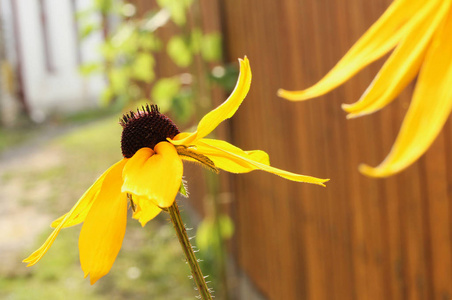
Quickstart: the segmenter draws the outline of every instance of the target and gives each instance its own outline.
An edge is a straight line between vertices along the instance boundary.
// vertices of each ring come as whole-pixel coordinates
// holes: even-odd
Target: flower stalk
[[[198,291],[200,295],[202,300],[212,299],[210,292],[200,267],[196,258],[184,225],[182,221],[179,209],[175,200],[174,203],[167,209],[176,232],[178,238],[185,255],[187,261],[189,266]]]

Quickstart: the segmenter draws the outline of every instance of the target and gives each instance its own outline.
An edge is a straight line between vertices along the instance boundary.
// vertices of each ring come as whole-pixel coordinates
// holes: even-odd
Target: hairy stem
[[[184,224],[181,219],[180,212],[175,200],[172,206],[168,207],[168,211],[170,215],[173,224],[180,243],[185,255],[187,261],[191,270],[192,276],[195,283],[198,291],[200,295],[202,300],[212,299],[212,297],[206,283],[205,279],[203,275],[188,237]]]

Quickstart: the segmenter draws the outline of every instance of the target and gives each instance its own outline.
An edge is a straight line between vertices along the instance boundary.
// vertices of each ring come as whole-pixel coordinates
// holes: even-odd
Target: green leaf
[[[100,98],[100,102],[102,106],[106,106],[111,103],[112,100],[114,96],[114,93],[112,89],[110,88],[106,88],[102,93]]]
[[[209,75],[210,80],[214,82],[219,85],[227,91],[232,91],[236,84],[237,78],[239,74],[239,70],[235,64],[233,65],[231,64],[224,67],[222,66],[218,66],[214,67]]]
[[[201,54],[204,59],[209,62],[218,61],[220,61],[222,57],[222,42],[221,35],[218,33],[210,33],[212,34],[207,34],[203,36],[202,43]]]
[[[219,220],[219,225],[221,229],[221,234],[223,239],[225,240],[229,239],[233,236],[234,230],[234,224],[231,218],[227,215],[223,214],[224,215],[220,215]]]
[[[180,89],[179,93],[174,96],[171,107],[171,111],[179,123],[185,123],[189,121],[193,114],[193,102],[192,104],[193,94],[192,89],[188,87],[185,87]]]
[[[183,0],[180,2],[182,2],[186,9],[191,8],[189,7],[193,4],[194,0]],[[176,1],[178,0],[174,0]]]
[[[234,230],[234,225],[231,219],[228,215],[220,215],[218,222],[214,222],[214,220],[210,218],[207,218],[201,221],[200,225],[198,227],[196,235],[197,236],[196,241],[198,248],[203,249],[211,249],[218,250],[221,244],[221,239],[226,240],[232,237]],[[221,237],[217,234],[221,232]]]
[[[186,183],[183,179],[181,182],[181,184],[180,188],[179,193],[185,197],[186,198],[190,197],[189,196],[189,194],[187,188]]]
[[[179,90],[180,90],[181,84],[179,79],[175,77],[169,78],[163,78],[158,80],[155,84],[151,92],[152,101],[159,106],[161,111],[164,112],[168,111],[172,104],[173,97],[178,94]]]
[[[93,73],[101,72],[103,69],[103,65],[102,65],[98,63],[85,63],[79,67],[79,71],[83,76],[87,76],[92,74]]]
[[[197,54],[200,52],[202,45],[202,40],[203,36],[202,32],[199,28],[195,28],[191,31],[190,40],[190,47],[193,54]]]
[[[167,45],[167,52],[170,57],[174,62],[177,65],[181,67],[188,67],[192,62],[193,57],[189,47],[182,37],[180,36],[173,36],[169,41]]]
[[[162,41],[151,32],[145,31],[143,31],[139,33],[137,41],[139,48],[140,48],[145,51],[154,51],[156,52],[161,50],[162,46]]]
[[[157,0],[157,3],[160,7],[165,8],[169,10],[171,15],[171,20],[179,26],[184,26],[186,22],[186,9],[188,4],[190,4],[187,0],[183,1],[177,0]]]
[[[104,14],[107,14],[113,10],[113,1],[111,0],[95,0],[94,3],[95,7],[99,10]]]
[[[99,24],[93,23],[89,23],[83,25],[80,31],[80,37],[81,39],[85,39],[87,37],[92,33],[100,29],[100,28]]]
[[[101,45],[100,50],[101,53],[104,57],[106,61],[110,61],[114,60],[114,59],[117,54],[116,49],[112,46],[111,42],[107,41]]]
[[[88,18],[92,18],[92,15],[98,13],[98,12],[95,8],[91,7],[88,8],[80,10],[75,13],[75,17],[77,21],[83,21],[83,19]]]
[[[136,57],[136,58],[132,66],[132,72],[131,76],[136,79],[149,83],[153,80],[154,80],[155,76],[154,70],[155,60],[153,56],[151,54],[147,53],[139,53]]]
[[[116,51],[120,51],[124,53],[135,54],[138,49],[138,34],[135,27],[129,24],[122,24],[117,30],[115,34],[112,37],[110,41],[111,45]]]
[[[124,68],[113,68],[109,73],[110,86],[112,90],[113,90],[115,94],[121,94],[126,92],[127,90],[128,85],[129,81],[129,77],[128,70]]]

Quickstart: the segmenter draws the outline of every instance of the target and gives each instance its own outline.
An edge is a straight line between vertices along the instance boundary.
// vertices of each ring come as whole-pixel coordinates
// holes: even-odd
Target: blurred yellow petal
[[[82,218],[79,216],[86,215],[92,205],[93,201],[95,201],[101,187],[107,175],[115,170],[122,170],[126,161],[124,159],[119,162],[115,164],[106,171],[85,193],[80,199],[67,214],[65,214],[63,219],[58,223],[55,229],[42,246],[23,261],[29,264],[26,266],[31,266],[37,263],[42,257],[49,249],[53,243],[62,228],[66,226],[66,222],[79,222]]]
[[[240,74],[235,88],[229,98],[219,106],[205,115],[198,124],[197,131],[191,134],[186,136],[182,139],[170,141],[175,145],[188,145],[192,143],[196,140],[200,139],[206,136],[216,128],[221,122],[233,116],[245,98],[250,88],[251,80],[252,76],[248,58],[245,56],[244,60],[239,59],[240,65]]]
[[[249,157],[240,155],[238,151],[231,151],[232,147],[240,149],[236,147],[228,144],[223,148],[224,144],[219,141],[212,142],[212,140],[205,142],[201,140],[197,142],[198,151],[203,154],[214,160],[214,159],[221,160],[222,166],[225,170],[235,170],[247,172],[254,170],[262,170],[282,177],[293,181],[310,183],[325,186],[323,183],[330,179],[322,179],[293,173],[278,169],[257,161],[251,160]]]
[[[103,182],[106,176],[109,172],[116,165],[114,165],[101,175],[96,181],[85,193],[79,200],[80,203],[74,211],[72,212],[70,217],[66,219],[65,223],[62,228],[66,228],[72,226],[82,223],[85,219],[96,197],[99,192]],[[52,222],[51,227],[55,228],[71,213],[69,212]],[[126,159],[123,159],[122,166],[125,164]]]
[[[426,52],[427,48],[431,41],[433,35],[442,21],[443,21],[448,12],[448,5],[443,1],[436,6],[432,6],[420,11],[413,19],[418,23],[413,29],[402,41],[397,47],[394,52],[386,62],[359,101],[351,105],[343,104],[342,108],[350,114],[346,118],[353,118],[372,113],[382,108],[392,101],[416,76],[420,68]]]
[[[127,192],[140,197],[146,197],[159,207],[168,207],[172,205],[179,190],[181,182],[183,170],[183,165],[181,159],[178,155],[176,150],[173,145],[167,142],[160,142],[155,146],[154,151],[149,148],[142,148],[135,153],[132,158],[129,159],[124,168],[123,174],[124,182],[122,189],[123,192]]]
[[[281,89],[278,91],[278,95],[283,98],[294,101],[304,100],[322,95],[337,87],[349,79],[362,69],[393,49],[407,33],[412,31],[414,26],[416,26],[416,21],[411,17],[417,13],[421,13],[443,0],[395,0],[384,13],[352,47],[344,56],[333,68],[329,73],[313,86],[301,91],[289,91]]]
[[[378,177],[385,177],[396,173],[402,170],[419,158],[428,148],[433,142],[441,130],[452,110],[452,65],[451,61],[452,45],[452,14],[450,11],[445,21],[439,29],[431,44],[420,72],[418,80],[411,103],[398,136],[389,154],[383,162],[378,166],[374,168],[364,165],[360,166],[360,171],[369,176]],[[449,8],[451,1],[447,1]]]
[[[79,242],[80,262],[86,278],[90,274],[90,281],[92,285],[100,278],[109,272],[121,247],[125,233],[127,220],[127,199],[125,194],[121,193],[122,177],[123,167],[112,168],[105,178],[103,185],[84,222],[80,233]]]
[[[213,161],[216,167],[232,173],[246,173],[259,168],[248,163],[248,162],[237,159],[238,160],[232,160],[222,152],[219,153],[216,148],[220,148],[236,155],[262,164],[269,165],[270,163],[268,154],[261,150],[245,151],[231,144],[221,140],[207,139],[201,139],[196,144],[196,151],[206,156]]]
[[[149,198],[143,197],[133,196],[133,201],[135,202],[136,206],[136,210],[133,214],[133,218],[138,220],[141,224],[144,227],[148,221],[149,221],[158,215],[161,211],[161,209],[148,199]]]

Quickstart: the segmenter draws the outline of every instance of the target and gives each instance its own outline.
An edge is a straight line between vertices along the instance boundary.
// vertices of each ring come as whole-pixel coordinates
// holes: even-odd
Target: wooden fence
[[[374,166],[381,162],[390,150],[411,99],[412,85],[395,102],[376,114],[348,121],[339,104],[356,102],[382,64],[376,63],[360,73],[342,87],[323,97],[302,103],[291,103],[276,96],[277,88],[300,89],[308,87],[321,78],[390,4],[390,0],[295,0],[273,1],[251,0],[200,0],[205,28],[214,28],[222,24],[226,61],[233,62],[245,55],[249,57],[253,74],[251,92],[234,117],[227,122],[229,141],[245,149],[262,149],[269,153],[272,165],[294,172],[331,179],[326,188],[293,182],[262,172],[227,176],[228,185],[223,190],[231,192],[233,200],[229,208],[236,225],[235,235],[230,245],[230,251],[239,268],[245,272],[265,299],[452,299],[452,206],[450,192],[452,185],[452,123],[448,122],[443,131],[429,150],[420,160],[403,172],[387,179],[370,179],[360,174],[356,167],[364,162]],[[163,73],[169,71],[159,64]]]
[[[288,182],[274,176],[257,172],[233,177],[233,212],[237,228],[233,245],[234,256],[265,297],[275,299],[452,299],[452,219],[451,189],[452,185],[452,125],[450,120],[431,148],[419,161],[402,173],[387,179],[368,179],[357,171],[358,164],[364,162],[374,166],[382,161],[391,148],[411,98],[412,85],[393,104],[374,115],[347,121],[339,104],[355,102],[371,81],[381,63],[376,64],[362,72],[342,87],[324,97],[302,103],[290,103],[276,96],[277,88],[298,89],[306,88],[322,77],[388,6],[391,1],[338,0],[304,1],[296,0],[274,1],[248,0],[221,0],[227,58],[231,61],[248,54],[253,72],[253,81],[249,96],[231,122],[231,139],[233,143],[246,149],[264,149],[270,154],[272,165],[292,171],[331,179],[326,188]]]

